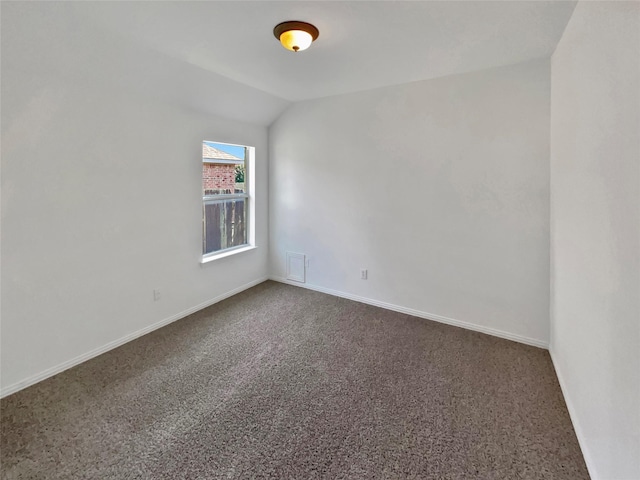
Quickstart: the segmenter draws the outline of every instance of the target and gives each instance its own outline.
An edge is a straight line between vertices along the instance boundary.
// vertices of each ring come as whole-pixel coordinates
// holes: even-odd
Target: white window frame
[[[242,245],[228,248],[209,253],[202,253],[200,264],[202,264],[248,251],[256,248],[255,237],[255,147],[245,145],[233,144],[209,140],[202,141],[226,145],[236,146],[245,148],[245,193],[233,194],[225,194],[202,196],[202,244],[204,249],[204,237],[205,233],[204,214],[205,205],[215,203],[225,202],[224,201],[244,198],[247,206],[247,243]],[[200,169],[200,187],[202,191],[202,169]]]

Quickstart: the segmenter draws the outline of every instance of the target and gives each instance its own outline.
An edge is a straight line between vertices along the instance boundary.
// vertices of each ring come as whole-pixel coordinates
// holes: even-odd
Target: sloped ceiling
[[[129,81],[137,76],[147,89],[160,89],[157,93],[206,106],[208,102],[228,115],[268,124],[291,102],[393,85],[521,62],[551,55],[575,7],[572,1],[203,1],[175,1],[171,2],[26,2],[2,2],[3,42],[33,42],[34,64],[52,62],[51,68],[64,68],[65,60],[82,58],[95,75],[105,76],[111,70],[119,73],[114,81]],[[302,20],[315,24],[320,30],[320,38],[306,52],[294,53],[282,48],[272,34],[273,27],[284,20]],[[42,52],[38,40],[54,51]],[[152,74],[164,82],[148,81]],[[237,106],[240,99],[244,99],[244,106]]]
[[[93,11],[95,19],[108,28],[178,59],[288,100],[295,101],[426,79],[519,62],[552,55],[575,6],[575,2],[557,1],[368,1],[342,2],[326,1],[254,2],[233,1],[229,2],[188,2],[132,3],[104,5]],[[299,53],[289,52],[280,47],[272,34],[273,27],[282,21],[295,19],[311,22],[320,29],[320,37],[309,50]]]

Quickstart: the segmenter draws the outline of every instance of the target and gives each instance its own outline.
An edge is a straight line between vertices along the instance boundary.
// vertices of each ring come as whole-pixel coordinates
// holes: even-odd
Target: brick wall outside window
[[[234,193],[235,185],[235,165],[203,163],[203,188],[205,192],[209,190],[224,191],[224,193]]]

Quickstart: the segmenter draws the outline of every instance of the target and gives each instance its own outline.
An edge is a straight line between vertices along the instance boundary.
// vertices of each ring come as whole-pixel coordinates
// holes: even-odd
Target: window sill
[[[200,263],[205,264],[217,260],[238,254],[244,252],[256,249],[258,247],[251,245],[238,248],[234,248],[217,254],[211,254],[201,257]]]

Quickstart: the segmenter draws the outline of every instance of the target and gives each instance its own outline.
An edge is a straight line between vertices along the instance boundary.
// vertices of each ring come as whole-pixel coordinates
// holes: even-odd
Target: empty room
[[[624,1],[259,1],[1,1],[1,135],[0,478],[5,479],[560,479],[640,480],[640,2]]]

